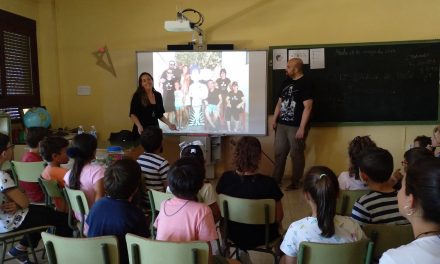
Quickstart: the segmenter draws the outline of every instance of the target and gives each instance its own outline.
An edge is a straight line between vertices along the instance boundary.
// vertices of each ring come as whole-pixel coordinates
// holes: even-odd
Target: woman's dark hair
[[[258,169],[262,150],[261,145],[259,141],[256,137],[250,136],[243,136],[237,143],[234,153],[233,157],[233,161],[235,165],[237,170],[242,173],[247,172],[254,172]]]
[[[80,189],[80,177],[83,167],[88,163],[95,158],[95,152],[97,148],[97,142],[96,138],[92,135],[85,133],[81,133],[83,134],[76,135],[73,140],[72,146],[67,151],[68,156],[74,159],[74,163],[69,177],[69,187],[73,189]]]
[[[203,185],[204,180],[205,176],[205,168],[197,159],[185,157],[180,159],[173,164],[168,172],[167,177],[168,183],[171,191],[176,197],[187,200],[192,200],[197,201],[197,194]]]
[[[142,85],[142,77],[144,76],[148,76],[153,80],[154,80],[151,74],[146,72],[142,72],[139,77],[138,80],[138,86],[136,92],[137,93],[139,94],[141,101],[142,105],[146,106],[151,104],[145,91]],[[153,89],[154,91],[154,86]]]
[[[44,138],[40,143],[40,153],[44,160],[48,162],[49,162],[53,161],[52,155],[55,154],[60,154],[61,150],[69,145],[69,142],[65,138],[57,136],[51,136]]]
[[[355,177],[355,179],[359,180],[359,167],[357,163],[357,160],[360,154],[363,150],[367,148],[376,147],[376,143],[368,136],[357,136],[349,143],[348,152],[348,153],[350,161],[349,173],[350,177]]]
[[[47,128],[41,127],[29,127],[31,128],[27,128],[26,139],[26,144],[31,148],[36,148],[39,146],[39,142],[45,137],[49,134],[49,132]]]
[[[427,146],[432,144],[432,141],[430,137],[422,135],[423,136],[417,136],[414,140],[414,142],[419,142],[419,147],[421,147],[426,148]]]
[[[415,163],[420,160],[422,160],[434,157],[432,152],[431,151],[424,147],[415,147],[417,148],[412,148],[408,150],[404,153],[404,158],[408,165],[409,166],[413,165]]]
[[[0,154],[7,149],[9,141],[10,141],[9,136],[2,133],[0,133]]]
[[[114,199],[123,199],[127,200],[136,190],[141,184],[141,169],[139,165],[135,160],[131,159],[123,159],[121,160],[117,160],[106,169],[104,179],[104,188],[108,196]]]
[[[188,145],[182,149],[180,156],[181,158],[186,157],[193,158],[197,160],[203,164],[204,166],[205,161],[203,152],[202,148],[198,145]]]
[[[428,159],[418,161],[413,166],[409,166],[406,176],[405,187],[405,195],[413,194],[415,202],[423,210],[422,217],[426,220],[440,225],[440,159],[432,157]]]
[[[317,207],[317,217],[319,229],[322,231],[321,235],[325,237],[331,237],[335,234],[334,219],[336,212],[336,202],[339,192],[339,186],[337,178],[333,171],[327,167],[323,166],[313,166],[304,176],[303,188],[304,192],[308,193],[316,205]]]
[[[145,151],[149,153],[153,153],[161,147],[163,139],[163,135],[162,131],[159,127],[155,126],[149,126],[145,128],[144,129],[140,138],[141,144]]]

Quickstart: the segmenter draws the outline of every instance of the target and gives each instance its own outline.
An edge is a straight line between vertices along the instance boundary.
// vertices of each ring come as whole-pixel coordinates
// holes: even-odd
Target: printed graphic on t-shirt
[[[296,108],[295,96],[299,91],[295,89],[293,84],[289,85],[283,89],[281,106],[280,117],[281,120],[287,122],[293,122],[294,120],[295,106]]]

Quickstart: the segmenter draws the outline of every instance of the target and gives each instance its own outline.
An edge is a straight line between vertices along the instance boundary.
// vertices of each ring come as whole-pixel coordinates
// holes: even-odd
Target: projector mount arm
[[[189,21],[190,25],[193,30],[194,31],[198,33],[198,45],[197,47],[199,50],[203,49],[203,30],[199,27],[203,24],[204,20],[204,16],[198,11],[194,9],[190,8],[185,9],[177,12],[177,18],[180,20],[184,20]],[[188,17],[183,14],[188,12],[192,12],[198,15],[198,20],[195,22],[191,21]],[[197,39],[193,38],[193,42],[191,43],[195,44]]]

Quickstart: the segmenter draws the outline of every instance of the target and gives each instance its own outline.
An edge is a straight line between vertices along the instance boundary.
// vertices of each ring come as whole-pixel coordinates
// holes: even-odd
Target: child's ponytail
[[[73,189],[80,189],[80,177],[83,167],[94,159],[95,153],[97,146],[97,141],[95,137],[89,134],[84,133],[75,136],[73,140],[73,146],[66,151],[69,157],[74,159],[74,163],[71,171],[69,177],[69,187]]]
[[[335,234],[334,217],[336,213],[336,201],[339,191],[339,187],[337,177],[331,169],[323,166],[314,166],[306,173],[304,181],[304,192],[309,193],[317,207],[317,218],[319,227],[322,232],[321,235],[325,237],[331,237]]]

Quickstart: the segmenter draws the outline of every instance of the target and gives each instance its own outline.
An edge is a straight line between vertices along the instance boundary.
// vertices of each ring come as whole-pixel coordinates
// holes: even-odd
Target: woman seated
[[[279,236],[278,228],[283,218],[283,211],[281,201],[283,194],[280,189],[274,178],[258,173],[259,164],[262,152],[261,145],[257,138],[249,136],[244,136],[237,143],[233,156],[233,160],[237,170],[224,172],[219,181],[216,189],[217,193],[239,198],[252,199],[274,199],[276,202],[276,223],[270,226],[270,240],[274,239]],[[228,237],[242,249],[252,249],[260,245],[264,245],[265,241],[265,229],[264,225],[250,225],[231,222],[229,226],[229,232]]]
[[[380,264],[409,263],[439,263],[440,257],[439,242],[440,244],[440,160],[432,158],[421,160],[412,166],[409,166],[407,173],[402,182],[402,186],[398,193],[398,203],[400,212],[411,224],[414,232],[415,240],[409,244],[400,247],[396,249],[391,249],[385,252],[380,260]]]

